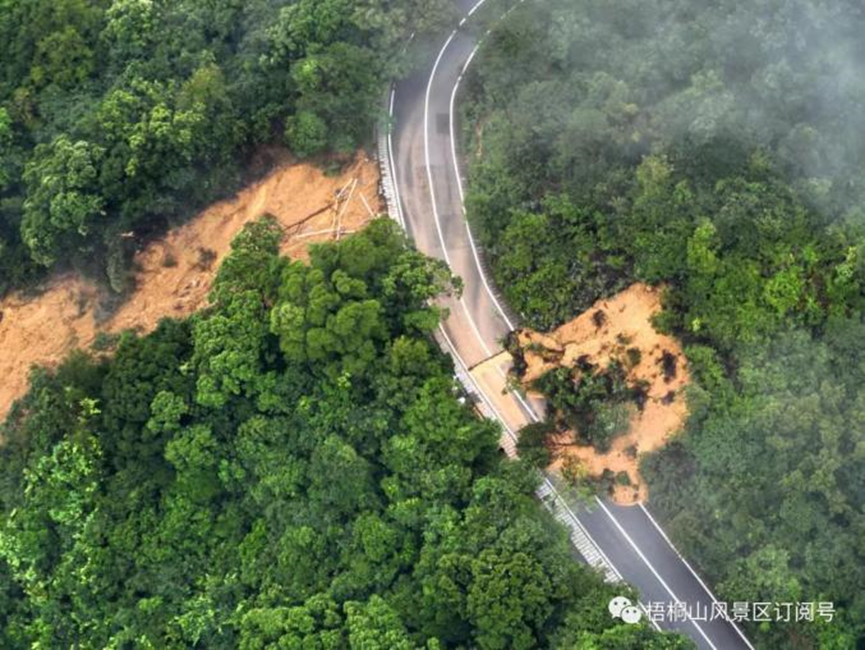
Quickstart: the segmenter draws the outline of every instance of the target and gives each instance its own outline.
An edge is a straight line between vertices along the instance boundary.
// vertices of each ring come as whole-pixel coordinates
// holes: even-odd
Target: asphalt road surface
[[[514,327],[514,319],[490,286],[465,218],[455,130],[454,105],[458,98],[458,84],[474,53],[479,38],[469,30],[473,22],[469,15],[477,0],[458,0],[457,4],[467,19],[440,43],[428,65],[396,84],[391,100],[393,123],[391,161],[400,219],[421,252],[445,260],[466,285],[461,298],[448,300],[449,316],[443,327],[446,339],[464,364],[471,368],[502,352],[501,340]],[[600,498],[592,509],[584,509],[576,513],[581,523],[614,570],[639,591],[642,604],[662,603],[666,609],[682,602],[689,615],[665,616],[659,627],[679,631],[690,637],[701,648],[724,650],[752,647],[739,629],[721,618],[710,620],[716,601],[704,583],[676,551],[645,506],[620,506]],[[537,405],[533,407],[520,396],[487,388],[483,390],[485,401],[492,405],[502,423],[514,430],[536,419]],[[493,368],[493,373],[501,374],[502,386],[506,368]]]

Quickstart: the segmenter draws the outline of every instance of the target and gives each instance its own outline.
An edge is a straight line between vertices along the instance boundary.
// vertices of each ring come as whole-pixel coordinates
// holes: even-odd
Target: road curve
[[[513,319],[489,285],[464,214],[462,180],[459,169],[454,109],[459,83],[476,50],[476,37],[466,29],[471,23],[469,16],[486,0],[456,0],[465,17],[447,37],[431,62],[394,86],[390,104],[393,126],[388,143],[397,217],[420,251],[446,261],[466,285],[461,298],[448,300],[449,316],[442,328],[442,336],[460,362],[471,368],[502,351],[501,340],[513,327]],[[737,627],[721,618],[709,620],[717,601],[703,582],[674,548],[645,506],[625,507],[598,498],[597,507],[572,514],[613,573],[638,589],[642,603],[685,604],[690,616],[664,617],[659,626],[687,634],[700,648],[719,650],[753,648]],[[511,432],[538,418],[534,410],[522,396],[503,390],[506,367],[493,367],[484,381],[475,384],[495,417]],[[580,547],[584,556],[595,554]]]

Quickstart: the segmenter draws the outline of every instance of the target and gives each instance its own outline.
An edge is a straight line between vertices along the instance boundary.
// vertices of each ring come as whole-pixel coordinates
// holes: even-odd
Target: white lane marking
[[[400,225],[404,232],[406,231],[406,224],[403,214],[399,190],[399,184],[396,177],[396,173],[393,149],[392,134],[394,119],[394,114],[396,87],[394,85],[391,90],[389,110],[390,123],[388,126],[388,131],[387,142],[390,161],[389,161],[392,183],[394,187],[394,199],[397,209],[397,218]]]
[[[541,418],[536,413],[532,407],[523,398],[518,390],[511,388],[507,385],[508,376],[500,367],[496,366],[496,370],[500,376],[504,379],[507,390],[514,395],[528,415],[534,422],[540,422]]]
[[[424,107],[424,145],[425,161],[432,209],[437,232],[445,262],[451,267],[450,258],[442,229],[436,201],[430,158],[429,135],[429,109],[432,87],[439,65],[444,54],[457,34],[457,30],[454,30],[444,44],[435,61],[427,84]],[[459,301],[468,319],[470,326],[484,350],[487,357],[491,356],[492,352],[484,339],[465,302],[464,298],[460,297]]]
[[[466,62],[453,88],[450,99],[449,112],[449,123],[451,146],[451,151],[460,202],[463,214],[463,218],[474,260],[483,284],[495,307],[503,319],[509,330],[515,330],[514,325],[508,317],[491,288],[481,264],[476,244],[466,216],[464,201],[464,190],[458,160],[456,146],[454,109],[456,96],[462,79],[469,65],[480,47],[480,42],[475,47]]]
[[[457,32],[455,29],[448,38],[439,53],[434,63],[428,82],[426,90],[424,108],[424,146],[425,162],[433,214],[437,232],[445,262],[450,266],[450,260],[440,223],[435,196],[433,179],[431,167],[429,145],[429,105],[431,90],[436,72],[442,58]]]
[[[454,112],[455,100],[459,86],[465,74],[482,44],[485,39],[482,39],[475,46],[464,64],[461,72],[457,79],[451,94],[449,111],[450,115],[450,127],[451,149],[458,190],[468,237],[476,265],[485,288],[496,308],[510,330],[516,329],[505,312],[491,288],[480,262],[479,256],[470,225],[466,216],[464,201],[464,190],[457,155],[454,122]],[[503,21],[517,8],[515,4],[499,20]],[[485,38],[492,34],[492,27],[486,31]],[[521,4],[525,0],[520,0]]]
[[[473,319],[465,301],[464,297],[460,296],[459,302],[468,317],[469,324],[475,335],[482,347],[486,358],[493,356],[492,350],[488,346],[481,333],[474,319]]]
[[[486,1],[487,0],[478,0],[474,6],[470,9],[467,15],[468,16],[472,16],[478,8],[483,5]]]
[[[665,532],[650,513],[643,503],[638,503],[640,508],[651,522],[679,559],[688,569],[704,590],[710,597],[714,603],[718,604],[718,601],[710,589],[676,548]],[[729,621],[731,625],[738,635],[750,650],[754,650],[753,646],[737,625],[733,621]]]
[[[658,581],[673,599],[675,603],[683,602],[672,590],[656,570],[629,535],[600,498],[596,496],[595,499],[600,506],[633,549],[643,561]],[[717,650],[716,647],[696,621],[692,617],[687,616],[696,629],[713,650]]]

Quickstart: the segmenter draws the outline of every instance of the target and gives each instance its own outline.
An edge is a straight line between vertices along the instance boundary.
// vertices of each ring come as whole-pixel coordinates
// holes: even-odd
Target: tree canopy
[[[184,321],[165,320],[148,336],[123,335],[112,355],[74,354],[55,371],[35,371],[29,391],[0,430],[6,442],[0,451],[0,641],[3,648],[55,647],[359,648],[528,648],[533,647],[686,648],[687,639],[655,633],[647,623],[628,625],[609,616],[606,603],[628,587],[607,585],[599,574],[574,560],[567,534],[532,496],[538,478],[530,467],[506,460],[497,447],[499,427],[479,417],[460,396],[449,359],[438,350],[430,334],[440,315],[429,299],[456,288],[448,269],[410,248],[392,221],[380,220],[348,239],[314,247],[308,267],[278,257],[279,227],[268,219],[248,226],[237,238],[212,287],[211,307]]]
[[[0,40],[5,43],[0,68],[0,293],[28,282],[58,263],[72,264],[122,291],[134,235],[145,237],[183,219],[199,206],[238,187],[247,163],[262,145],[284,142],[299,158],[329,152],[348,153],[368,141],[385,81],[405,66],[404,45],[410,34],[435,32],[453,10],[445,0],[388,2],[377,0],[208,0],[5,0],[0,7]]]
[[[655,325],[683,339],[696,384],[689,397],[691,415],[685,431],[671,446],[642,464],[654,509],[663,517],[680,547],[709,577],[725,600],[833,600],[841,613],[830,626],[773,624],[751,631],[763,647],[854,647],[865,639],[862,538],[865,461],[861,348],[865,295],[865,185],[863,32],[865,17],[858,2],[644,0],[611,4],[602,0],[555,0],[527,3],[494,29],[472,65],[465,88],[464,131],[470,166],[467,211],[486,249],[497,285],[527,325],[546,330],[574,317],[599,299],[637,281],[664,286],[664,308]],[[569,368],[545,380],[543,388],[566,416],[585,415],[587,386],[569,381]]]

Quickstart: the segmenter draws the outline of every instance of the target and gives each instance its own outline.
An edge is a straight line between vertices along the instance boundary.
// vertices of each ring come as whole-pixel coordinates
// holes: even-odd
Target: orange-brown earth
[[[631,386],[642,380],[648,383],[647,399],[643,410],[633,409],[629,430],[614,440],[608,453],[601,453],[590,446],[575,445],[572,431],[560,434],[552,441],[555,454],[553,469],[558,469],[568,456],[577,457],[592,476],[598,476],[606,469],[627,472],[632,486],[616,486],[613,498],[620,503],[635,503],[647,498],[647,491],[638,471],[639,454],[649,452],[663,446],[670,437],[681,428],[687,416],[687,408],[683,392],[689,381],[686,361],[679,342],[672,337],[656,332],[650,320],[661,310],[659,289],[638,283],[608,299],[599,301],[580,316],[551,333],[545,334],[524,330],[519,335],[519,342],[524,352],[527,368],[523,381],[527,385],[547,371],[557,366],[572,367],[577,359],[585,355],[589,362],[604,369],[612,359],[626,360],[629,347],[640,350],[640,362],[627,370],[626,382]],[[660,360],[666,351],[676,357],[676,372],[674,378],[666,378]],[[595,316],[600,311],[604,317]]]
[[[361,153],[337,175],[327,175],[313,165],[294,163],[283,153],[272,171],[231,198],[208,207],[184,225],[169,232],[165,237],[149,244],[135,255],[135,290],[109,318],[97,319],[100,291],[90,282],[70,272],[51,279],[36,296],[12,294],[0,302],[0,421],[5,416],[14,400],[25,393],[32,365],[55,365],[73,349],[90,347],[99,332],[114,333],[130,329],[143,333],[153,330],[162,317],[184,317],[206,305],[209,289],[219,264],[230,249],[230,242],[246,223],[271,213],[286,229],[281,251],[294,259],[305,259],[309,243],[337,238],[360,228],[384,209],[378,193],[378,165]]]

